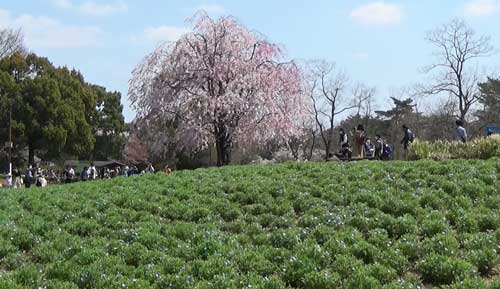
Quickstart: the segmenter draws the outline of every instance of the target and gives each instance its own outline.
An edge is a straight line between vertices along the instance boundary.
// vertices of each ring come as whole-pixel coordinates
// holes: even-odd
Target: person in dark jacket
[[[89,178],[88,172],[88,168],[86,167],[84,167],[80,175],[80,180],[83,181],[87,181]]]
[[[375,158],[378,159],[382,159],[383,154],[384,150],[384,141],[381,136],[377,134],[375,137]]]
[[[404,150],[407,150],[410,145],[413,141],[414,139],[414,135],[410,128],[405,125],[402,126],[404,132],[404,136],[401,142],[403,145]]]
[[[29,165],[28,169],[26,170],[24,183],[26,188],[30,188],[31,185],[33,181],[33,170],[32,165]]]
[[[351,152],[348,136],[344,129],[340,127],[339,132],[339,144],[340,150],[338,154],[336,154],[338,158],[345,159],[350,159],[352,155],[352,150]]]
[[[461,120],[457,120],[456,123],[457,129],[456,127],[456,132],[458,140],[459,140],[464,143],[466,143],[468,138],[466,130],[464,127],[464,122]]]

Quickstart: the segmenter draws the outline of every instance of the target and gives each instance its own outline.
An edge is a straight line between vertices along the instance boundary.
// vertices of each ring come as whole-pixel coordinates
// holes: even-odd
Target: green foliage
[[[478,278],[468,278],[463,281],[454,283],[455,284],[442,286],[441,288],[446,289],[485,289],[489,288],[486,284],[486,282]]]
[[[126,140],[122,133],[127,130],[123,115],[123,106],[121,103],[121,94],[118,92],[109,92],[103,87],[94,85],[90,85],[90,89],[96,96],[96,108],[93,116],[90,121],[94,131],[95,143],[93,154],[91,157],[96,160],[117,159],[121,159]]]
[[[29,148],[31,161],[33,161],[34,152],[38,150],[48,158],[57,156],[64,152],[79,154],[84,148],[93,147],[93,139],[90,127],[86,119],[86,113],[95,107],[92,95],[87,93],[84,88],[85,84],[80,80],[77,72],[62,68],[56,68],[45,58],[39,57],[34,54],[23,56],[19,54],[15,54],[0,61],[0,70],[2,74],[0,86],[6,85],[7,89],[0,94],[0,102],[5,103],[0,114],[4,117],[8,117],[8,105],[12,103],[13,131],[17,147],[21,148],[25,146]]]
[[[457,281],[463,280],[475,275],[474,267],[469,263],[465,261],[452,257],[443,256],[443,255],[432,254],[424,259],[418,264],[418,268],[422,275],[423,281],[425,282],[439,285],[444,284],[451,284]]]
[[[90,157],[86,154],[92,153],[94,148],[100,152],[96,155],[99,159],[112,158],[119,158],[125,141],[121,135],[125,128],[120,101],[121,95],[116,92],[108,92],[103,88],[86,83],[82,75],[77,71],[69,70],[65,67],[56,67],[47,59],[34,54],[22,55],[17,53],[0,60],[0,122],[8,123],[9,111],[12,107],[12,131],[15,142],[15,151],[19,152],[28,147],[30,162],[32,162],[35,154],[46,159],[56,159],[63,155]],[[8,140],[4,129],[0,134],[2,142]]]
[[[253,288],[274,289],[297,288],[424,288],[423,284],[436,288],[498,288],[492,280],[498,278],[500,231],[497,217],[500,213],[499,179],[500,167],[496,158],[485,161],[470,161],[362,162],[345,164],[327,163],[290,164],[202,169],[193,171],[177,171],[170,175],[161,174],[17,191],[3,191],[0,200],[0,288]]]
[[[500,123],[500,116],[498,112],[500,111],[500,79],[495,79],[490,78],[485,82],[479,84],[480,91],[479,100],[482,107],[478,110],[476,114],[481,122],[484,124],[496,124]]]

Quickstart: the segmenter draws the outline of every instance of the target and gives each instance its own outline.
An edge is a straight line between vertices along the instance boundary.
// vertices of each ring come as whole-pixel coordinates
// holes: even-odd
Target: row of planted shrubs
[[[453,161],[313,163],[288,163],[279,165],[228,167],[175,172],[171,175],[151,174],[146,176],[4,192],[0,197],[0,289],[161,289],[165,288],[186,289],[343,289],[500,289],[500,163],[496,158],[485,161],[457,160]]]
[[[436,141],[432,142],[420,140],[415,141],[410,148],[408,156],[410,160],[429,159],[439,160],[458,159],[489,159],[495,157],[500,157],[500,135],[490,135],[492,136],[477,138],[467,143],[463,143],[458,141]]]

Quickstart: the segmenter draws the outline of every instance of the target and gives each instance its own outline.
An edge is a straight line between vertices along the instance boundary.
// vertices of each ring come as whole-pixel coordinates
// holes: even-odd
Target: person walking
[[[155,172],[155,170],[152,164],[150,163],[149,163],[147,168],[146,169],[146,173],[150,173],[154,174]]]
[[[384,141],[382,138],[378,133],[375,137],[375,158],[381,160],[383,155],[384,149]]]
[[[39,167],[36,172],[35,177],[35,186],[38,187],[45,187],[47,182],[43,174],[43,170]]]
[[[30,188],[31,185],[33,181],[33,170],[32,165],[29,165],[29,166],[26,171],[25,175],[25,179],[24,184],[25,184],[25,188]]]
[[[72,167],[71,166],[67,166],[64,172],[65,182],[67,184],[74,182],[73,181],[74,176],[75,178],[75,173]]]
[[[88,179],[91,180],[96,180],[97,178],[97,171],[93,163],[91,163],[88,169]]]
[[[404,136],[401,142],[405,151],[406,151],[414,140],[414,135],[410,128],[405,125],[402,126],[404,132]]]
[[[13,187],[17,189],[17,188],[21,188],[23,183],[22,180],[21,174],[17,168],[14,168],[13,172],[13,176],[14,180]]]
[[[12,188],[13,185],[12,176],[9,172],[6,177],[5,186],[5,188]]]
[[[125,166],[123,170],[122,171],[122,176],[128,176],[128,173],[130,169],[129,166]]]
[[[83,181],[87,181],[89,177],[88,172],[88,168],[86,167],[84,167],[80,175],[80,180]]]
[[[364,146],[366,139],[365,129],[364,128],[362,124],[358,124],[358,125],[355,131],[355,137],[356,151],[357,155],[359,158],[363,158],[364,156]]]
[[[364,150],[366,158],[371,159],[375,158],[374,157],[375,151],[375,147],[373,143],[372,143],[370,139],[367,139],[364,145]]]
[[[456,123],[456,135],[459,141],[466,143],[468,138],[466,129],[464,127],[464,122],[461,120],[457,120]]]
[[[105,167],[102,167],[99,174],[99,178],[102,179],[109,179],[110,177],[110,172],[109,168]]]

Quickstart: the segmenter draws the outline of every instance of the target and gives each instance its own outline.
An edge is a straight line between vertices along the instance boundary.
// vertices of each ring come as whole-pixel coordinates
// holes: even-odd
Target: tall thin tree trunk
[[[34,163],[34,155],[35,151],[34,150],[33,145],[28,145],[28,160],[29,164],[33,165]]]
[[[331,149],[331,142],[329,139],[329,141],[325,143],[325,161],[328,161],[329,157],[330,159]]]
[[[315,145],[315,143],[316,135],[314,131],[312,133],[312,142],[309,153],[307,160],[308,158],[309,162],[312,158],[313,153]]]
[[[231,159],[231,153],[232,141],[231,137],[227,135],[227,132],[225,128],[220,128],[216,137],[216,141],[215,146],[216,144],[217,160],[217,166],[222,166],[227,165],[230,163]]]

